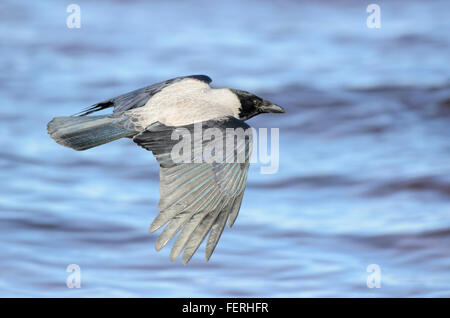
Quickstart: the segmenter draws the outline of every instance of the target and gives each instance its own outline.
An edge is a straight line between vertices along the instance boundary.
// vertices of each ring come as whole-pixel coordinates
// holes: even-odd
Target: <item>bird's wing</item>
[[[212,82],[211,78],[205,75],[188,75],[190,76],[185,76],[173,78],[168,80],[139,89],[133,91],[101,102],[88,107],[78,114],[76,114],[80,116],[84,116],[107,108],[114,107],[114,113],[122,112],[127,110],[144,106],[151,97],[160,91],[164,88],[169,85],[187,78],[197,79],[208,84]]]
[[[229,116],[194,124],[177,127],[171,127],[158,123],[153,124],[133,139],[137,144],[148,150],[152,151],[160,165],[160,191],[159,214],[150,226],[150,232],[154,232],[168,223],[156,242],[156,249],[160,250],[180,231],[171,251],[170,257],[173,262],[184,249],[182,261],[185,265],[196,251],[208,233],[206,252],[206,261],[210,258],[225,226],[226,220],[231,228],[238,214],[243,197],[248,171],[252,145],[252,129],[245,123],[233,117]],[[177,149],[177,153],[187,154],[182,162],[176,161],[171,153],[173,149]],[[205,157],[198,157],[202,152],[206,156],[210,154],[217,155],[213,161]],[[183,151],[176,147],[182,142],[186,142]],[[202,139],[202,130],[206,134]],[[208,134],[208,128],[213,128]],[[237,136],[231,136],[234,131]],[[188,145],[192,146],[189,152]],[[210,136],[213,131],[214,137]]]

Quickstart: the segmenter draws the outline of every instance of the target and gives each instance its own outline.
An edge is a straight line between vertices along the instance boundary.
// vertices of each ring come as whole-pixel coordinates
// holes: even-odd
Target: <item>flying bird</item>
[[[135,143],[153,153],[160,165],[160,192],[159,213],[151,225],[149,231],[154,232],[166,225],[156,242],[156,250],[160,250],[173,238],[177,235],[169,257],[173,262],[183,251],[182,262],[186,265],[209,233],[206,245],[206,260],[208,261],[215,248],[227,221],[230,228],[234,224],[242,202],[248,171],[251,148],[251,133],[235,145],[233,140],[233,151],[221,156],[223,160],[208,162],[195,162],[196,147],[188,154],[191,161],[182,162],[174,161],[172,151],[178,140],[173,140],[174,132],[184,131],[193,132],[196,124],[201,124],[203,128],[213,128],[223,133],[223,138],[203,138],[195,137],[189,141],[193,144],[199,141],[203,149],[213,149],[213,154],[224,143],[227,129],[251,129],[244,121],[260,113],[285,113],[283,108],[246,91],[227,88],[210,88],[211,79],[205,75],[191,75],[171,79],[139,89],[93,105],[72,116],[56,117],[48,123],[47,128],[49,134],[57,143],[75,150],[84,150],[101,145],[120,138],[132,138]],[[112,114],[91,116],[87,115],[112,107]],[[229,154],[236,155],[243,154],[243,162],[228,160]]]

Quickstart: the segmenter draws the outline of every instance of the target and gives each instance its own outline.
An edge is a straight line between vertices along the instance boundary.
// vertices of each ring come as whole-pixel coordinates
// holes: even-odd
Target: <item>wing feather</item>
[[[183,252],[182,262],[186,264],[192,257],[206,237],[210,233],[206,243],[205,259],[209,260],[223,232],[227,220],[230,227],[236,219],[242,200],[248,172],[251,149],[251,136],[233,146],[233,152],[224,151],[221,162],[181,163],[175,163],[171,158],[170,153],[176,141],[171,140],[172,132],[180,127],[169,127],[158,122],[149,127],[142,133],[134,137],[134,141],[145,149],[152,151],[160,164],[160,193],[161,197],[158,207],[160,212],[150,226],[151,233],[165,226],[156,243],[156,250],[163,248],[172,238],[176,237],[170,253],[170,260],[175,260]],[[233,117],[224,117],[201,123],[203,128],[220,128],[224,136],[227,128],[239,128],[249,129],[249,126]],[[212,140],[202,141],[203,149],[217,149],[210,144],[227,141],[213,138]],[[245,163],[236,162],[229,157],[244,154]],[[181,126],[193,133],[194,125]],[[191,161],[198,150],[194,146],[191,155]],[[192,140],[193,145],[199,142]],[[213,146],[219,147],[219,143]]]
[[[191,75],[187,76],[183,76],[174,78],[158,83],[135,90],[90,106],[86,108],[76,115],[85,116],[95,112],[114,107],[113,113],[117,113],[144,106],[149,99],[166,87],[172,84],[187,78],[197,79],[208,84],[212,82],[211,78],[205,75]]]
[[[207,241],[206,252],[206,260],[208,261],[210,258],[219,240],[225,226],[226,221],[228,216],[231,213],[228,211],[225,213],[220,213],[218,217],[215,221],[211,228],[211,230]]]
[[[221,210],[225,205],[223,201],[219,208],[206,214],[206,215],[191,234],[185,246],[182,258],[182,263],[187,264],[197,250],[200,245],[210,230],[213,224],[221,212],[227,213]]]
[[[218,213],[218,207],[216,206],[216,208],[212,210],[207,210],[205,209],[193,215],[189,221],[183,228],[181,232],[177,238],[172,248],[170,255],[170,259],[173,261],[177,258],[189,242],[190,240],[194,239],[193,234],[205,218],[214,214]],[[215,205],[222,199],[217,195],[210,198],[211,202]]]

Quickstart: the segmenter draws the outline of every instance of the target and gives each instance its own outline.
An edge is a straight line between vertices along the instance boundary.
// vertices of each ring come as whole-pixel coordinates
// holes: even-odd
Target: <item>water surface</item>
[[[82,11],[81,29],[66,28],[66,2],[6,0],[0,6],[0,296],[57,297],[127,296],[160,297],[268,296],[273,297],[349,296],[376,297],[450,297],[450,126],[449,5],[447,1],[378,1],[382,11],[382,29],[367,29],[365,3],[347,0],[338,5],[328,1],[110,1],[78,1]],[[261,175],[258,164],[251,167],[241,212],[233,228],[226,229],[209,263],[205,263],[203,245],[187,266],[169,261],[169,247],[157,253],[154,249],[156,235],[149,235],[148,228],[157,211],[159,175],[158,164],[151,154],[125,139],[81,153],[57,145],[47,136],[46,123],[54,116],[69,115],[99,101],[174,76],[205,73],[213,78],[213,85],[250,90],[287,108],[286,115],[267,114],[248,121],[254,127],[280,127],[280,168],[277,174]],[[78,264],[82,272],[82,289],[66,288],[67,265]],[[382,286],[378,289],[366,288],[368,264],[378,264],[382,272]]]

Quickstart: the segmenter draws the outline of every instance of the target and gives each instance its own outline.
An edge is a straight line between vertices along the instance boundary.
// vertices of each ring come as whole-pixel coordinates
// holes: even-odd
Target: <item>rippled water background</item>
[[[242,296],[435,297],[450,296],[450,34],[448,1],[377,1],[381,8],[381,29],[367,29],[365,1],[262,1],[75,1],[81,6],[81,29],[66,28],[66,6],[74,1],[4,1],[0,4],[0,296],[46,297],[135,296],[185,297]],[[125,139],[81,153],[59,146],[46,135],[46,124],[53,116],[68,115],[101,100],[174,76],[201,73],[211,75],[216,86],[234,87],[252,91],[287,108],[287,115],[262,115],[249,121],[253,127],[280,127],[280,169],[275,175],[261,175],[258,164],[252,167],[240,215],[233,229],[226,229],[209,263],[205,263],[203,245],[188,266],[169,262],[168,247],[157,253],[154,249],[156,235],[148,235],[148,228],[157,211],[159,167],[152,155]],[[66,288],[67,264],[79,264],[82,272],[82,289]],[[369,289],[366,285],[368,264],[379,264],[382,272],[381,289]]]

